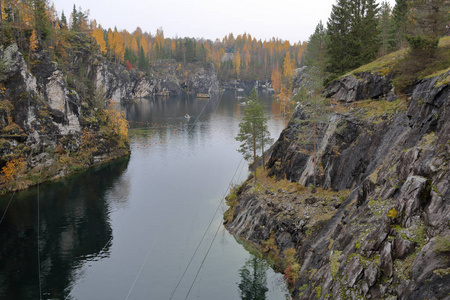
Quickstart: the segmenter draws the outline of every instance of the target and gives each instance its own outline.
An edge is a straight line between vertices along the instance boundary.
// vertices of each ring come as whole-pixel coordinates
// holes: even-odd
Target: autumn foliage
[[[7,161],[6,165],[2,168],[1,172],[3,181],[5,182],[9,182],[16,179],[17,175],[23,173],[26,163],[25,159],[22,155],[21,157],[12,159],[8,161]]]
[[[115,108],[113,103],[110,103],[107,109],[105,109],[105,113],[107,120],[107,122],[114,134],[118,135],[119,139],[123,141],[127,140],[128,136],[128,123],[125,117],[124,113],[119,111]]]

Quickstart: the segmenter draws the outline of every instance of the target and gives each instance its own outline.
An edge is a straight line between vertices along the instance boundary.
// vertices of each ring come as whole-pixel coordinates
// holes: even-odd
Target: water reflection
[[[240,296],[242,300],[266,300],[266,295],[269,290],[267,286],[267,271],[269,267],[267,263],[264,259],[252,255],[246,262],[244,266],[239,270],[241,281],[238,286],[239,288]]]
[[[68,293],[68,288],[73,281],[74,271],[80,264],[86,261],[99,259],[108,256],[111,243],[112,231],[109,219],[110,204],[106,200],[106,193],[112,193],[117,195],[116,199],[126,199],[127,189],[118,190],[112,189],[128,165],[128,159],[122,159],[113,163],[91,169],[66,179],[37,187],[15,194],[0,226],[0,299],[40,299],[42,294],[42,298],[64,299]],[[0,215],[5,214],[11,195],[0,198]],[[40,270],[38,266],[38,248],[39,246]],[[39,213],[39,241],[38,238],[38,211]]]
[[[243,158],[236,150],[240,145],[235,139],[243,109],[232,91],[214,95],[210,100],[200,100],[194,97],[169,97],[152,100],[141,99],[123,109],[132,126],[130,141],[132,149],[130,160],[106,165],[98,169],[79,174],[73,178],[40,187],[39,245],[41,262],[41,286],[43,298],[64,299],[125,299],[129,294],[131,299],[169,299],[190,260],[194,258],[173,299],[184,299],[192,286],[191,299],[217,299],[220,294],[226,299],[236,299],[249,295],[253,297],[244,299],[282,299],[284,294],[282,277],[266,266],[255,268],[252,260],[241,269],[250,254],[223,229],[223,244],[214,243],[197,279],[193,279],[204,256],[210,241],[214,241],[214,231],[206,229]],[[16,195],[0,227],[0,299],[39,299],[39,272],[37,256],[37,188]],[[275,139],[283,127],[271,118],[268,125]],[[270,114],[274,104],[270,94],[260,94]],[[9,198],[0,198],[0,217],[6,208]],[[263,283],[257,295],[248,293],[259,283]],[[214,224],[222,224],[222,217],[217,213]],[[247,164],[238,171],[245,179]],[[264,268],[267,272],[265,281],[259,274]],[[188,119],[183,118],[186,113],[195,117]],[[178,131],[169,142],[175,127]],[[199,244],[198,254],[191,257]],[[205,242],[199,243],[205,231]]]

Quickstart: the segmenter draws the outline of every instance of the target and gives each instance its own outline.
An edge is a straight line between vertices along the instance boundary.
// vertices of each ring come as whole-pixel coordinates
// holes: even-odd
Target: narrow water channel
[[[243,107],[234,92],[227,91],[210,99],[201,100],[194,97],[176,97],[160,98],[155,101],[141,100],[125,108],[127,118],[130,122],[132,152],[130,158],[120,160],[79,173],[66,179],[0,198],[0,259],[0,299],[120,299],[284,299],[288,293],[281,274],[275,273],[265,261],[249,253],[222,227],[222,217],[225,207],[223,200],[231,184],[242,182],[248,175],[247,164],[236,150],[240,145],[235,140]],[[278,118],[278,106],[272,102],[270,94],[261,93],[260,97],[265,103],[270,116],[269,129],[275,140],[284,127]],[[246,298],[255,289],[259,294],[253,298]]]

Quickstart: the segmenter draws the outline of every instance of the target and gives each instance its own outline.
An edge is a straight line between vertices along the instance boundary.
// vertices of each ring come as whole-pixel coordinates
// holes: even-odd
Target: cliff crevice
[[[299,145],[300,126],[309,119],[300,107],[275,143],[269,162],[268,181],[254,185],[250,180],[238,192],[237,201],[229,202],[234,217],[226,220],[226,227],[234,234],[260,245],[262,250],[286,258],[287,249],[294,247],[299,270],[295,277],[285,270],[287,276],[296,280],[291,293],[294,299],[358,299],[362,298],[443,299],[450,293],[450,228],[450,173],[447,168],[450,161],[450,87],[446,80],[450,75],[449,71],[442,75],[417,81],[407,99],[390,95],[392,88],[388,75],[386,81],[372,79],[375,75],[363,74],[363,80],[346,77],[329,85],[327,95],[338,97],[339,103],[334,103],[336,113],[331,115],[329,123],[318,127],[318,172],[316,180],[319,187],[315,191],[305,187],[312,183],[313,174],[308,170],[311,160],[313,144]]]

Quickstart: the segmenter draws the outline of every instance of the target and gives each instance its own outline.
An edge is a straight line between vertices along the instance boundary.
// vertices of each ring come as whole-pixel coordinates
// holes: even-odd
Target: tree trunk
[[[5,43],[4,38],[3,20],[2,13],[2,9],[1,0],[0,3],[0,20],[1,34],[2,44],[4,44]]]
[[[316,123],[314,120],[314,153],[313,157],[314,165],[313,175],[314,179],[314,192],[316,188],[316,168],[317,164],[316,159]]]
[[[263,167],[264,172],[265,170],[265,161],[264,146],[264,136],[263,134],[262,145],[262,153]]]
[[[256,169],[257,169],[255,164],[256,160],[256,133],[254,130],[253,135],[253,154],[254,172],[255,184],[256,186],[257,178],[256,173]]]

